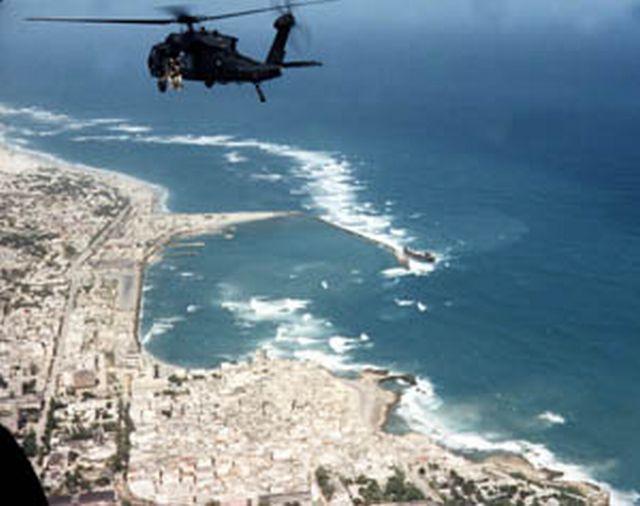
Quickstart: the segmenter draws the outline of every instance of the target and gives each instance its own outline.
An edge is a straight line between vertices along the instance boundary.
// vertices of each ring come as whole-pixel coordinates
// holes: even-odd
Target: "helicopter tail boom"
[[[265,62],[269,64],[281,65],[283,64],[286,52],[285,47],[287,43],[291,30],[295,24],[295,17],[290,13],[286,13],[275,19],[274,26],[277,32]]]

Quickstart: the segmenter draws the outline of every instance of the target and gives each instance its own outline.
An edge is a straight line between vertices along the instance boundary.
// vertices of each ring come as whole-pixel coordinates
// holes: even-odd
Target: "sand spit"
[[[176,238],[185,239],[204,234],[227,233],[236,224],[296,214],[277,212],[207,214],[173,214],[162,211],[162,189],[119,174],[70,166],[53,158],[0,147],[0,422],[9,427],[26,446],[51,498],[97,504],[215,504],[249,500],[263,504],[353,504],[418,499],[427,504],[608,504],[608,494],[590,485],[558,481],[557,473],[535,469],[518,457],[495,457],[483,463],[474,463],[455,455],[420,434],[392,435],[381,430],[387,413],[398,397],[378,385],[387,378],[382,373],[366,372],[358,379],[341,379],[313,363],[271,360],[259,353],[253,360],[206,371],[189,371],[158,362],[141,347],[137,334],[144,268],[162,254],[163,247]]]

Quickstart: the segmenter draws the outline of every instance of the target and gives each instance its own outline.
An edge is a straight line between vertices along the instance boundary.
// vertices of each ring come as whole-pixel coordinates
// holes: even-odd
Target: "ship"
[[[424,250],[415,250],[405,246],[397,254],[399,262],[403,265],[409,266],[408,265],[410,261],[417,261],[417,262],[433,264],[436,263],[437,259],[436,255],[430,251]]]

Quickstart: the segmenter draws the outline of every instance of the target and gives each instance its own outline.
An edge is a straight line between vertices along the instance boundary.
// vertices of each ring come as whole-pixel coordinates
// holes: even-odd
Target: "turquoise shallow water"
[[[147,47],[165,34],[162,30],[94,29],[23,25],[19,19],[30,14],[146,15],[151,2],[113,2],[103,9],[66,0],[45,7],[28,0],[0,6],[1,137],[77,162],[118,170],[161,184],[169,190],[168,206],[175,211],[298,209],[391,242],[436,250],[444,258],[433,274],[417,276],[399,270],[387,252],[311,220],[287,220],[238,227],[233,240],[211,236],[196,257],[171,257],[149,269],[141,337],[158,357],[185,365],[212,366],[267,346],[275,353],[313,359],[343,373],[367,363],[417,374],[420,387],[408,390],[397,414],[413,429],[426,431],[455,448],[469,451],[500,449],[522,452],[543,465],[561,465],[573,475],[595,477],[624,491],[640,489],[639,320],[640,290],[639,131],[640,34],[626,2],[608,2],[606,10],[586,0],[559,10],[549,2],[497,2],[488,11],[463,0],[440,6],[410,0],[404,12],[382,4],[373,9],[356,0],[342,10],[308,11],[305,16],[318,31],[312,52],[329,63],[323,69],[299,73],[267,86],[268,105],[256,104],[251,89],[230,87],[209,91],[190,84],[182,95],[157,96],[143,69]],[[271,34],[267,19],[252,19],[228,27],[240,35],[243,49],[260,55]]]

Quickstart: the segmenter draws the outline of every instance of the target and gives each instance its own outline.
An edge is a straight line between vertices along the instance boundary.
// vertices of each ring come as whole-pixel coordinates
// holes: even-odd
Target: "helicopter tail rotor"
[[[309,48],[311,39],[310,32],[305,25],[300,23],[293,13],[294,7],[305,5],[312,2],[295,2],[291,0],[285,0],[284,3],[275,3],[272,0],[272,9],[279,11],[280,15],[274,23],[274,27],[277,33],[267,57],[266,62],[279,65],[283,67],[298,67],[319,66],[320,62],[285,62],[286,49],[284,49],[290,39],[295,52],[300,53],[301,49],[300,39],[304,41],[304,47]],[[320,0],[312,3],[322,3],[328,0]]]
[[[300,18],[296,14],[295,19],[295,23],[292,29],[289,43],[296,53],[302,54],[309,50],[312,38],[311,31],[306,23],[301,22]],[[293,15],[293,9],[305,4],[299,4],[290,0],[284,0],[284,2],[280,2],[276,0],[271,0],[271,5],[273,9],[278,11],[280,15],[289,14]]]

